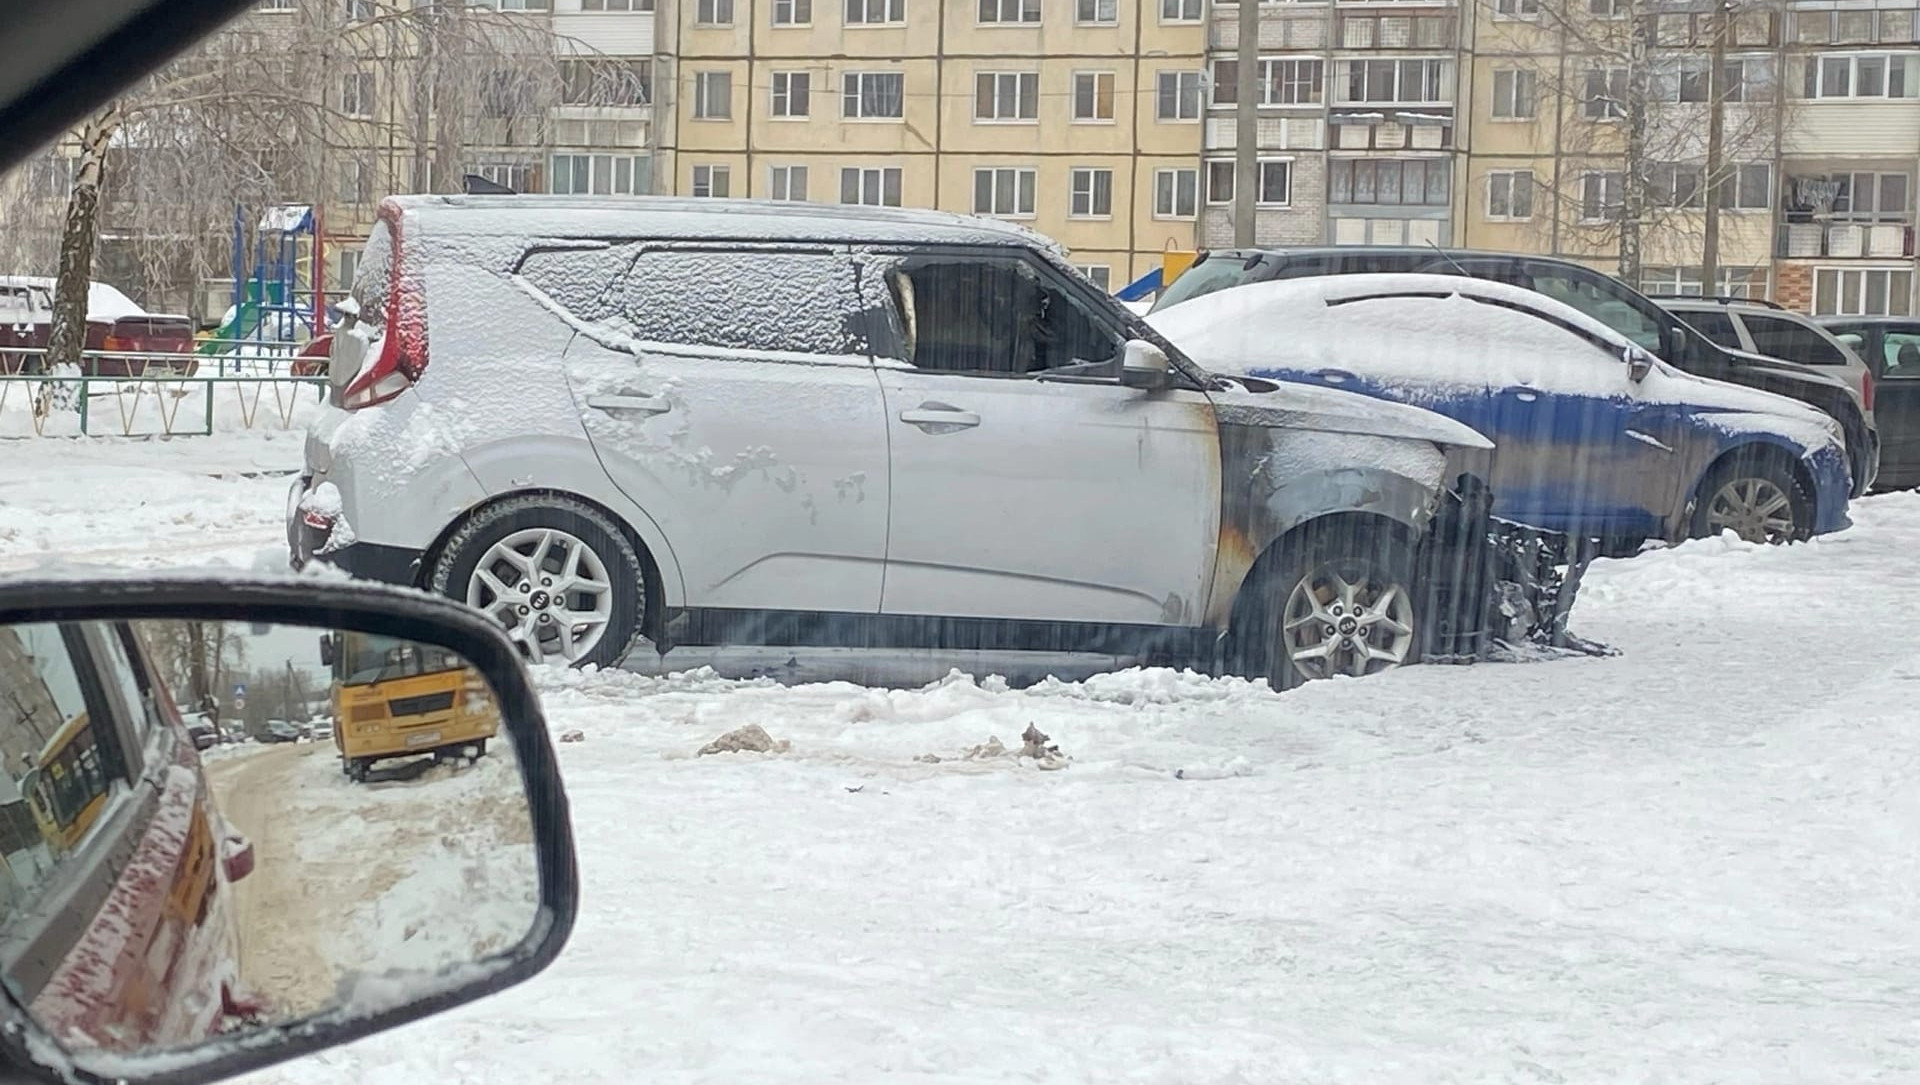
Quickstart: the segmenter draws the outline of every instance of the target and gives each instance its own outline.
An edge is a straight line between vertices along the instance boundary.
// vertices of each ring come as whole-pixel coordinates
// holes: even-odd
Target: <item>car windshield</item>
[[[187,941],[151,941],[55,982],[33,928],[0,929],[0,967],[44,971],[12,1001],[79,1020],[110,998],[233,1053],[354,1036],[258,1082],[878,1082],[1920,1082],[1920,684],[1920,496],[1920,15],[1913,3],[1659,4],[1603,0],[1224,2],[809,0],[252,0],[189,55],[97,58],[146,77],[0,180],[0,576],[51,576],[73,564],[280,579],[334,609],[283,652],[229,607],[163,651],[178,698],[90,676],[80,634],[41,622],[0,649],[0,917],[110,942],[205,928],[285,949],[261,975]],[[103,824],[120,833],[194,759],[248,802],[299,877],[141,899],[96,927],[65,913],[57,856]],[[492,790],[551,768],[516,847],[568,820],[581,882],[574,925],[543,903],[569,867],[548,853],[512,902],[572,939],[546,975],[480,929],[500,880]],[[407,618],[360,635],[370,584],[487,625],[514,684],[432,644]],[[225,826],[178,816],[179,880],[225,885]],[[277,999],[343,999],[339,1013],[256,1028],[255,986]],[[169,1050],[81,1078],[200,1080]],[[122,321],[51,311],[93,282],[118,292]],[[531,986],[446,1013],[451,986],[526,978]],[[399,992],[437,1011],[398,1030],[368,998]],[[471,961],[423,979],[451,943]],[[404,931],[391,956],[357,931]]]

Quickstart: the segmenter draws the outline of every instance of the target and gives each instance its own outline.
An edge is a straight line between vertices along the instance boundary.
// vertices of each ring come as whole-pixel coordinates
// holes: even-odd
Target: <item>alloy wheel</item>
[[[475,567],[466,588],[466,603],[499,619],[534,662],[561,661],[571,664],[593,650],[604,636],[612,616],[613,593],[606,565],[587,543],[566,531],[549,528],[528,528],[511,533],[489,547]]]
[[[1349,579],[1331,564],[1323,564],[1301,579],[1290,594],[1284,612],[1282,633],[1285,650],[1302,677],[1314,680],[1343,674],[1358,677],[1397,667],[1411,656],[1414,638],[1413,606],[1407,589],[1403,584],[1376,581],[1371,573]]]

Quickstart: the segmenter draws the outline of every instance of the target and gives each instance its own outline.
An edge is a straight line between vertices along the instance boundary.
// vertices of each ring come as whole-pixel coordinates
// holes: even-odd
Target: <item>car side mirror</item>
[[[1132,339],[1125,344],[1121,383],[1126,387],[1148,390],[1162,390],[1171,383],[1171,369],[1168,355],[1157,345],[1141,339]]]
[[[1635,383],[1641,383],[1654,369],[1654,357],[1644,349],[1636,345],[1625,347],[1623,354],[1623,359],[1627,365],[1630,380]]]
[[[0,798],[11,878],[0,924],[0,1058],[21,1081],[188,1085],[216,1081],[388,1030],[514,986],[546,968],[565,945],[577,911],[578,877],[567,803],[542,710],[519,651],[498,625],[450,600],[353,581],[224,576],[54,577],[0,583]],[[200,743],[178,705],[206,705],[215,733],[259,729],[261,743]],[[307,735],[278,721],[319,720]]]
[[[1686,328],[1677,322],[1668,329],[1665,345],[1665,357],[1673,365],[1680,366],[1684,364],[1689,346]]]

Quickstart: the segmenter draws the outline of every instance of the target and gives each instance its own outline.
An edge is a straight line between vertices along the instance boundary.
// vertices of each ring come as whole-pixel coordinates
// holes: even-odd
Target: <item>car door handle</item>
[[[1539,393],[1531,389],[1525,388],[1509,388],[1505,390],[1507,395],[1522,402],[1536,402],[1539,398]]]
[[[636,411],[651,414],[665,413],[671,409],[671,404],[665,397],[623,393],[594,395],[588,397],[586,403],[591,408],[606,411]]]
[[[1325,382],[1332,384],[1341,384],[1358,379],[1352,372],[1333,368],[1324,368],[1313,372],[1313,376]]]
[[[978,414],[944,404],[928,402],[922,404],[917,408],[902,411],[899,416],[901,421],[912,425],[924,427],[934,426],[956,428],[971,428],[979,425],[981,420]]]

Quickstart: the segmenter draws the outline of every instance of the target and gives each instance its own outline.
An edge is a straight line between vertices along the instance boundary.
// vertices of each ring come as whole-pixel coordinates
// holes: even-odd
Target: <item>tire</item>
[[[1731,526],[1744,539],[1751,542],[1780,543],[1803,540],[1811,536],[1814,502],[1789,467],[1776,456],[1734,453],[1712,467],[1699,485],[1689,526],[1690,538],[1705,538]],[[1777,509],[1773,502],[1784,497],[1786,505]]]
[[[557,495],[533,495],[505,500],[480,511],[453,533],[434,561],[429,580],[430,590],[477,608],[501,621],[532,661],[609,668],[623,660],[640,637],[647,602],[644,567],[633,545],[605,514],[579,500]],[[578,574],[569,590],[565,573],[571,567]]]
[[[1416,608],[1414,549],[1395,532],[1344,518],[1310,524],[1285,542],[1271,570],[1254,586],[1246,618],[1250,640],[1250,663],[1261,669],[1273,689],[1286,690],[1320,677],[1370,674],[1418,661],[1420,629]],[[1358,603],[1359,614],[1345,611]]]

